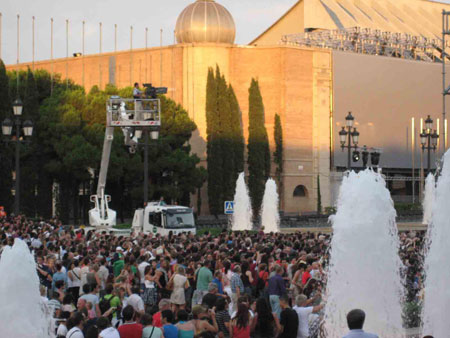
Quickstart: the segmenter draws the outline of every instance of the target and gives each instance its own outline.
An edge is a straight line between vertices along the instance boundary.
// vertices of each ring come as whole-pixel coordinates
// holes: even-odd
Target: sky
[[[0,13],[2,13],[2,31],[1,56],[6,64],[16,63],[17,51],[17,14],[20,14],[20,43],[19,58],[20,62],[27,62],[32,60],[32,16],[35,16],[35,60],[44,60],[50,58],[51,41],[50,36],[50,18],[54,19],[54,58],[66,57],[66,19],[69,19],[69,54],[82,51],[82,21],[86,21],[85,32],[85,54],[95,54],[99,52],[99,22],[102,22],[103,31],[102,48],[103,52],[114,51],[114,24],[118,24],[118,50],[130,49],[130,26],[133,25],[133,48],[145,48],[145,28],[148,27],[148,47],[160,45],[160,29],[163,29],[163,45],[173,44],[174,38],[174,31],[177,18],[180,12],[195,0],[137,0],[133,1],[113,0],[0,0]],[[233,15],[237,29],[236,44],[247,44],[261,33],[287,11],[298,0],[219,0]]]
[[[20,62],[28,62],[32,60],[32,16],[35,16],[35,60],[44,60],[50,58],[50,19],[54,18],[54,58],[66,57],[66,20],[69,19],[69,55],[82,51],[82,21],[86,21],[85,32],[85,54],[95,54],[99,52],[99,22],[102,22],[103,31],[102,48],[103,52],[114,51],[114,24],[118,24],[118,50],[130,49],[130,26],[133,25],[133,48],[145,48],[145,27],[149,28],[148,39],[148,47],[160,45],[160,29],[163,29],[163,45],[172,44],[174,40],[173,33],[178,15],[182,10],[195,0],[136,0],[132,1],[114,0],[0,0],[0,13],[2,13],[1,38],[1,56],[6,64],[16,63],[17,51],[17,14],[20,14],[20,43],[19,58]],[[217,0],[230,11],[234,18],[237,32],[236,39],[236,44],[247,44],[265,30],[295,4],[298,0]],[[450,0],[439,1],[449,3]]]

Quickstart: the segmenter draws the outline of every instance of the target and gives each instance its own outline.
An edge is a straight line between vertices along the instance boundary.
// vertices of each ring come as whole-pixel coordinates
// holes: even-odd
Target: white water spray
[[[36,265],[34,259],[27,246],[22,240],[16,239],[13,247],[6,246],[2,253],[0,261],[0,296],[3,306],[0,306],[0,337],[41,338],[46,338],[53,337],[52,330],[52,319],[46,312],[39,291],[39,281],[36,270]]]
[[[264,226],[264,232],[267,233],[273,232],[276,233],[280,231],[279,226],[280,220],[278,207],[279,201],[279,196],[277,192],[277,187],[275,182],[273,179],[269,178],[266,183],[265,187],[265,191],[262,203],[261,220],[261,225]]]
[[[398,254],[399,242],[395,221],[396,213],[389,192],[381,175],[369,170],[357,173],[351,172],[348,177],[344,177],[340,190],[336,215],[332,217],[333,235],[331,243],[330,262],[326,294],[327,300],[325,312],[325,327],[328,338],[342,337],[348,330],[346,320],[347,313],[353,309],[362,309],[366,314],[364,330],[376,334],[380,337],[387,337],[391,338],[404,337],[402,326],[402,307],[401,302],[403,289],[400,274],[402,264]]]
[[[423,211],[423,219],[422,223],[425,224],[430,224],[432,219],[432,209],[435,199],[435,176],[431,173],[429,173],[426,179],[425,183],[424,198],[422,203]]]
[[[450,246],[448,242],[450,235],[450,149],[444,156],[444,164],[436,186],[435,201],[432,208],[432,220],[428,228],[426,246],[429,250],[426,254],[424,268],[425,281],[424,285],[425,289],[425,294],[423,306],[423,335],[432,335],[436,338],[445,338],[449,336],[450,328],[450,321],[445,317],[450,311],[450,294],[449,290],[450,272],[450,264],[448,258],[450,255]]]
[[[234,198],[234,211],[232,219],[232,231],[243,231],[252,229],[252,210],[247,186],[245,182],[245,173],[243,172],[239,174],[236,185],[236,190]]]

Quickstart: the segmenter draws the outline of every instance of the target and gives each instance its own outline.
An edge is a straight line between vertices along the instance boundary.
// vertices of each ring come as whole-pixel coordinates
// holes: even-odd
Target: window
[[[161,227],[161,213],[149,213],[149,223],[154,226]]]
[[[296,197],[306,197],[307,195],[307,190],[305,186],[303,185],[299,185],[294,189],[293,196]]]
[[[195,222],[194,219],[192,212],[178,213],[173,213],[167,212],[166,215],[166,228],[189,228],[194,227]]]

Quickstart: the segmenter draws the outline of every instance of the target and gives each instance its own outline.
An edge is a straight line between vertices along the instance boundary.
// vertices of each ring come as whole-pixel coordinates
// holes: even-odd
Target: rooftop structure
[[[236,30],[234,20],[232,16],[226,8],[212,0],[199,0],[189,5],[182,11],[177,20],[175,32],[178,43],[223,43],[234,44]]]
[[[302,33],[320,30],[343,30],[354,27],[358,27],[362,30],[366,28],[375,31],[397,33],[426,38],[429,42],[434,39],[440,39],[442,31],[442,9],[450,10],[450,5],[426,0],[316,0],[299,0],[277,21],[249,44],[254,45],[277,44],[284,35]]]

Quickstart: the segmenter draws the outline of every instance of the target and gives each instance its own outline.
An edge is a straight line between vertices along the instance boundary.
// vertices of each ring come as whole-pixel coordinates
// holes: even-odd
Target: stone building
[[[248,89],[252,78],[258,78],[265,107],[266,126],[272,149],[274,114],[280,114],[284,133],[284,188],[281,194],[282,209],[289,214],[316,211],[317,205],[319,175],[322,206],[334,206],[340,176],[346,165],[346,158],[339,148],[338,132],[348,111],[353,111],[360,134],[360,144],[383,149],[380,165],[389,173],[403,177],[418,175],[420,152],[417,133],[421,118],[429,114],[436,119],[442,112],[442,87],[440,55],[436,46],[441,33],[441,9],[450,9],[448,5],[422,0],[300,0],[273,25],[247,45],[234,45],[235,29],[233,17],[223,6],[213,0],[198,0],[186,7],[180,15],[175,26],[177,44],[173,45],[35,62],[35,67],[66,76],[89,89],[94,85],[104,86],[109,82],[119,87],[129,86],[136,82],[168,87],[168,96],[184,106],[199,128],[191,140],[192,148],[206,166],[206,120],[205,113],[207,68],[218,66],[235,90],[242,113],[244,136],[248,137]],[[411,190],[406,179],[399,192],[407,194]],[[206,188],[204,190],[202,214],[207,208]],[[26,68],[29,64],[23,63],[19,68]],[[15,69],[16,65],[10,65],[7,69]]]

